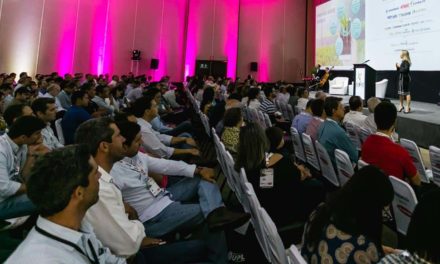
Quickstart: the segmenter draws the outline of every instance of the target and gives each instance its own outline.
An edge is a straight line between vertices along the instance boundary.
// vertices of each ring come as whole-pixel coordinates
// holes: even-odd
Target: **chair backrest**
[[[361,127],[359,133],[359,137],[362,143],[365,142],[368,137],[372,134],[374,133],[369,129],[365,127]]]
[[[407,139],[401,138],[400,143],[409,153],[419,174],[420,174],[422,182],[429,183],[430,181],[426,172],[425,166],[421,157],[420,151],[418,147],[415,142]]]
[[[258,122],[264,129],[268,128],[267,126],[263,112],[258,110],[257,112],[258,114]]]
[[[396,223],[397,231],[404,235],[406,235],[409,224],[411,220],[411,217],[417,204],[417,199],[413,189],[409,184],[393,176],[390,176],[390,180],[392,184],[395,193],[394,198],[392,203],[394,216]]]
[[[291,128],[291,135],[294,149],[295,157],[299,159],[304,162],[307,162],[301,138],[296,128],[292,127]]]
[[[434,146],[430,146],[429,149],[430,159],[432,170],[433,177],[433,181],[436,185],[440,186],[440,148]]]
[[[263,113],[264,119],[266,126],[267,127],[272,127],[272,123],[268,114],[267,113]]]
[[[342,186],[353,176],[354,172],[354,170],[350,159],[348,155],[345,151],[336,148],[335,153],[335,158],[338,175],[340,184]]]
[[[351,141],[357,149],[358,150],[362,149],[361,148],[361,143],[359,135],[360,129],[359,127],[354,124],[353,124],[349,122],[345,122],[344,125],[347,131],[348,137],[349,137]]]
[[[58,139],[60,143],[64,145],[65,143],[64,134],[63,136],[63,131],[61,123],[62,119],[60,118],[55,121],[55,126],[57,134]]]
[[[358,169],[360,169],[364,167],[370,165],[368,163],[360,159],[358,161]]]
[[[261,207],[252,185],[253,184],[247,183],[246,184],[246,194],[249,201],[251,219],[255,232],[258,241],[267,260],[270,262],[270,255],[268,249],[267,239],[264,232],[264,228],[263,221],[260,210]]]
[[[245,212],[250,212],[250,206],[249,201],[246,195],[245,194],[247,189],[246,184],[249,183],[247,179],[247,176],[244,168],[242,168],[240,169],[239,180],[239,187],[242,195],[243,201],[241,202]]]
[[[242,193],[240,192],[239,185],[239,179],[240,175],[239,174],[235,169],[235,163],[231,154],[227,151],[226,150],[224,154],[227,170],[228,175],[229,173],[229,178],[228,178],[231,189],[233,190],[240,202],[242,201],[241,197]]]
[[[376,88],[375,86],[376,96],[380,98],[385,98],[387,86],[388,84],[388,79],[384,79],[379,82],[376,82]]]
[[[266,239],[268,251],[270,255],[271,263],[284,264],[288,264],[288,261],[285,248],[282,241],[280,237],[276,226],[264,208],[261,207],[259,208],[263,222],[263,229]]]
[[[322,170],[321,169],[320,167],[318,158],[316,153],[314,144],[311,138],[308,134],[304,133],[302,133],[302,141],[304,150],[306,157],[307,163],[308,163],[314,168],[318,171]]]
[[[211,133],[210,133],[211,131],[208,117],[203,113],[201,111],[199,115],[200,116],[202,123],[204,127],[206,133],[208,137],[211,137]]]
[[[307,264],[307,263],[295,245],[291,245],[287,251],[287,256],[290,264]]]
[[[321,168],[321,172],[324,178],[325,178],[334,185],[338,187],[340,186],[340,184],[334,169],[333,165],[329,156],[326,149],[318,142],[320,141],[315,141],[315,145],[319,160],[319,161]]]

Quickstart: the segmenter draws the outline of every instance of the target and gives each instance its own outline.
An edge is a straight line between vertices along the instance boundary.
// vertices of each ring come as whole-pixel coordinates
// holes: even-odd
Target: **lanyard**
[[[36,231],[40,233],[40,234],[57,241],[64,244],[70,246],[86,257],[91,263],[95,264],[99,264],[99,260],[97,256],[94,248],[90,240],[88,240],[88,244],[92,252],[94,261],[85,253],[84,253],[78,245],[66,240],[56,236],[42,229],[36,225],[35,226]]]

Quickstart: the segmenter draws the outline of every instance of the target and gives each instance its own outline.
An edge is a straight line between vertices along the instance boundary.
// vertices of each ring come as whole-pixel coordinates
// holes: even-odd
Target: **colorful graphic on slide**
[[[317,7],[316,12],[316,63],[323,65],[332,65],[336,66],[351,65],[365,60],[365,4],[364,0],[333,0]]]

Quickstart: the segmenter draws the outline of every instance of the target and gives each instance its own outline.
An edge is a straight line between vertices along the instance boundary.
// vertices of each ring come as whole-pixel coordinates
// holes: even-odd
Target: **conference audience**
[[[326,114],[324,110],[324,100],[320,99],[316,99],[314,100],[313,100],[310,106],[313,116],[312,120],[311,120],[307,126],[305,133],[309,135],[311,138],[314,143],[318,139],[317,135],[318,133],[319,127],[326,119]]]
[[[80,88],[81,91],[85,92],[88,96],[88,100],[87,104],[84,108],[91,116],[95,118],[97,117],[101,117],[102,111],[100,111],[99,106],[94,102],[92,100],[96,95],[96,90],[94,81],[88,81],[83,84]],[[74,105],[73,101],[71,105]]]
[[[196,146],[195,141],[191,138],[177,137],[161,134],[153,129],[150,122],[158,115],[157,103],[153,97],[147,97],[143,96],[134,102],[132,109],[134,114],[137,118],[137,122],[141,127],[142,140],[144,149],[151,154],[155,155],[156,157],[167,158],[174,157],[180,155],[186,155],[199,156],[199,152]],[[183,148],[176,148],[171,145],[181,145]]]
[[[288,87],[285,85],[281,85],[279,91],[277,95],[277,99],[280,103],[285,104],[287,104],[290,98],[290,93],[288,93]]]
[[[72,105],[67,111],[64,115],[61,124],[63,132],[64,139],[66,145],[73,144],[74,142],[74,138],[76,129],[84,122],[92,118],[92,116],[86,111],[86,107],[90,105],[89,102],[89,95],[83,90],[73,92],[71,99]]]
[[[112,96],[110,96],[110,89],[111,88],[106,85],[99,85],[95,88],[96,94],[91,100],[99,107],[99,108],[103,110],[102,115],[103,116],[113,116],[116,111],[115,104],[114,100]],[[109,100],[109,104],[107,104],[106,100]]]
[[[307,127],[312,120],[313,118],[312,114],[311,105],[314,100],[312,99],[307,102],[305,110],[301,111],[301,113],[295,116],[292,122],[291,126],[295,128],[299,133],[300,134],[306,132]]]
[[[40,214],[35,226],[29,233],[26,238],[5,263],[64,263],[68,262],[75,263],[126,263],[125,259],[113,255],[109,248],[105,247],[96,236],[92,227],[84,218],[87,211],[98,201],[99,180],[100,176],[96,163],[91,156],[86,146],[71,146],[47,154],[36,162],[28,181],[28,195],[37,208]]]
[[[259,110],[261,105],[260,102],[260,89],[256,88],[250,88],[248,92],[248,96],[243,98],[242,100],[242,104],[246,105],[248,107],[254,109]]]
[[[333,97],[327,97],[324,104],[324,108],[327,118],[320,126],[318,130],[318,135],[317,135],[319,143],[326,149],[334,167],[335,165],[335,150],[338,149],[345,151],[348,155],[352,163],[357,163],[358,159],[358,153],[355,147],[343,129],[340,124],[344,117],[344,108],[341,102],[343,98]]]
[[[55,100],[56,108],[56,112],[64,111],[67,110],[63,108],[57,96],[58,96],[61,90],[60,86],[56,83],[53,83],[49,85],[48,84],[47,91],[43,96],[38,96],[41,98],[50,98]]]
[[[22,104],[29,105],[30,101],[31,93],[31,89],[27,87],[19,87],[14,93],[14,98],[10,101],[6,100],[5,105],[6,109],[7,108],[10,106],[18,104]]]
[[[257,123],[250,123],[240,129],[240,141],[236,163],[236,170],[245,169],[248,180],[252,184],[261,205],[268,213],[278,227],[297,221],[304,220],[313,209],[322,201],[324,193],[319,187],[315,189],[313,184],[307,185],[307,179],[311,176],[309,171],[302,165],[295,164],[283,150],[284,143],[283,136],[283,132],[280,128],[272,127],[267,132],[270,138],[267,137],[264,130]],[[288,207],[284,206],[280,206],[280,203],[289,202]]]
[[[0,137],[0,219],[8,219],[28,215],[35,212],[35,207],[26,195],[27,189],[26,181],[37,156],[45,153],[49,150],[42,145],[41,130],[45,128],[46,124],[38,118],[33,116],[22,116],[15,121],[10,127],[8,132]]]
[[[309,92],[306,88],[302,87],[298,89],[298,94],[299,100],[298,98],[297,108],[302,111],[306,109],[307,103],[309,100]]]
[[[374,110],[374,117],[377,128],[377,132],[367,138],[362,147],[362,155],[361,159],[369,164],[379,167],[388,175],[394,176],[402,180],[408,179],[411,184],[417,186],[421,185],[420,176],[410,155],[403,147],[396,143],[394,143],[391,136],[395,130],[397,115],[397,110],[394,104],[387,102],[380,102]]]
[[[260,106],[259,110],[263,112],[264,113],[268,114],[271,119],[271,121],[275,122],[275,113],[277,110],[275,103],[274,103],[276,96],[275,92],[272,86],[269,86],[263,89],[266,98],[263,101]]]
[[[224,128],[223,132],[221,135],[221,140],[224,144],[225,148],[234,156],[237,152],[239,143],[239,139],[240,129],[243,124],[243,119],[242,115],[241,108],[233,108],[226,110],[225,115],[223,120]]]
[[[349,100],[349,107],[350,111],[346,114],[345,115],[342,123],[344,124],[346,123],[350,123],[358,127],[361,127],[367,117],[363,113],[363,100],[358,96],[351,96]]]
[[[329,199],[312,213],[305,228],[303,245],[301,252],[307,263],[377,263],[384,255],[382,244],[382,210],[392,202],[394,195],[393,187],[387,176],[377,168],[368,165],[355,173],[352,177],[341,189],[330,195]]]
[[[374,117],[374,111],[376,107],[382,101],[378,98],[376,97],[372,97],[367,100],[367,105],[369,112],[369,114],[365,119],[362,125],[360,126],[362,127],[369,130],[370,132],[375,133],[377,129],[376,122],[375,124]]]
[[[76,90],[77,86],[75,81],[68,81],[64,86],[62,90],[58,95],[57,97],[59,101],[62,108],[67,110],[68,109],[72,106],[71,97],[72,93]]]
[[[137,211],[148,236],[163,238],[177,232],[193,231],[205,222],[208,231],[205,227],[202,236],[211,253],[209,258],[214,262],[221,262],[226,261],[226,245],[224,239],[224,234],[218,231],[226,227],[236,227],[241,225],[249,219],[249,214],[234,213],[225,208],[218,187],[215,183],[213,169],[198,167],[184,163],[186,162],[154,158],[138,151],[142,142],[139,124],[130,122],[123,122],[117,124],[126,140],[123,144],[126,158],[114,164],[110,174],[115,175],[115,183],[122,192],[123,199]],[[151,174],[165,174],[173,177],[168,177],[168,183],[164,189],[160,188]]]

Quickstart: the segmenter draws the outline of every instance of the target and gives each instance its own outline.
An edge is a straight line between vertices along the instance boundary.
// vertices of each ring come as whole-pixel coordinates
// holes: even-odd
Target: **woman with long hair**
[[[399,84],[398,91],[400,103],[399,110],[399,112],[404,111],[404,113],[408,113],[411,112],[410,103],[411,103],[410,86],[410,82],[411,80],[410,75],[410,71],[411,61],[409,52],[406,50],[402,50],[400,57],[402,61],[401,60],[400,66],[397,62],[396,64],[396,68],[399,73]],[[406,96],[406,109],[403,104],[405,98]]]
[[[377,263],[384,254],[382,247],[382,209],[393,201],[394,191],[387,175],[374,166],[366,166],[353,175],[351,179],[338,191],[332,194],[326,203],[321,205],[310,217],[309,221],[305,228],[302,252],[308,263]]]

